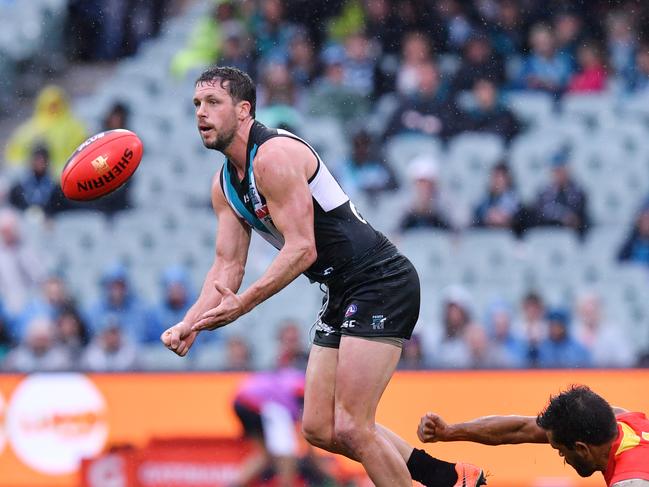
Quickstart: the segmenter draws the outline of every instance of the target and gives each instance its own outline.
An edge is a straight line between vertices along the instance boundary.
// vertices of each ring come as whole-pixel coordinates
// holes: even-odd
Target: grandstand
[[[355,198],[358,209],[376,227],[395,238],[402,251],[411,258],[421,275],[424,299],[419,329],[439,326],[445,288],[460,284],[470,293],[475,321],[483,320],[492,301],[499,299],[516,308],[528,291],[538,291],[550,305],[572,308],[582,292],[595,291],[603,297],[607,318],[629,336],[639,352],[649,347],[649,306],[646,265],[618,262],[617,254],[649,192],[649,114],[646,91],[627,91],[620,76],[611,75],[606,89],[597,92],[556,94],[546,91],[504,88],[504,105],[517,117],[522,128],[509,144],[499,133],[465,132],[445,137],[409,133],[391,136],[384,143],[385,161],[397,178],[400,188],[373,198],[359,192]],[[139,134],[145,144],[145,155],[131,188],[129,208],[112,216],[93,210],[66,211],[46,220],[28,211],[20,222],[27,242],[38,250],[43,268],[62,274],[79,304],[85,306],[99,297],[101,276],[114,259],[125,264],[137,294],[152,303],[160,298],[160,273],[171,264],[181,264],[190,272],[193,288],[197,290],[212,258],[215,223],[208,201],[210,180],[223,161],[220,155],[204,150],[197,135],[191,103],[193,81],[201,66],[189,70],[180,79],[171,75],[168,67],[199,21],[210,13],[210,3],[192,2],[180,16],[167,20],[159,36],[143,42],[136,54],[118,62],[113,75],[103,81],[91,95],[73,100],[73,111],[93,133],[101,128],[103,117],[116,100],[128,105],[131,116],[129,128]],[[470,217],[451,231],[424,228],[400,233],[397,225],[412,196],[406,167],[417,155],[433,156],[439,163],[439,182],[457,211],[468,215],[484,196],[492,166],[503,160],[509,164],[521,200],[531,203],[550,176],[547,161],[567,143],[571,149],[569,167],[588,196],[589,228],[582,238],[570,228],[548,227],[528,228],[520,239],[507,229],[472,228]],[[297,132],[311,142],[336,173],[351,153],[349,135],[363,123],[372,135],[379,137],[396,111],[400,94],[389,91],[378,94],[369,113],[347,121],[325,114],[314,115],[297,104],[302,120]],[[64,17],[65,1],[10,2],[2,7],[13,18],[30,21],[10,23],[21,35],[3,34],[1,53],[9,75],[3,84],[5,100],[12,98],[12,76],[18,76],[21,61],[43,55],[41,46]],[[290,316],[308,327],[313,321],[322,293],[302,278],[223,334],[242,334],[248,327],[271,342],[276,333],[275,324]],[[243,287],[259,277],[274,254],[256,242]],[[442,78],[450,80],[463,58],[457,49],[442,51]],[[272,365],[275,350],[265,346],[253,354],[256,368]],[[158,360],[145,360],[147,368],[178,367],[177,360],[166,360],[155,350]],[[3,174],[12,181],[19,177],[20,171],[8,167]],[[38,32],[25,32],[32,23],[40,28]],[[30,43],[18,41],[31,34]]]
[[[210,201],[211,182],[225,160],[220,152],[206,150],[197,131],[192,97],[196,78],[209,64],[234,65],[250,73],[257,84],[257,120],[296,133],[316,149],[364,218],[393,241],[419,271],[422,300],[419,321],[379,407],[378,420],[414,445],[418,416],[432,408],[451,421],[495,413],[534,414],[550,394],[575,381],[587,383],[616,405],[647,412],[646,370],[649,365],[649,36],[649,2],[498,0],[0,0],[0,309],[0,486],[134,485],[232,485],[252,446],[241,439],[231,401],[244,378],[285,366],[304,368],[324,292],[304,276],[229,326],[201,335],[186,358],[179,358],[159,343],[160,332],[181,320],[198,293],[213,258],[217,223]],[[132,180],[114,194],[91,203],[75,203],[64,199],[57,181],[68,154],[91,133],[125,127],[141,137],[145,154]],[[493,485],[508,487],[593,487],[602,479],[576,479],[551,453],[523,447],[506,451],[464,444],[443,446],[443,458],[469,460],[494,471]],[[260,278],[277,253],[253,233],[242,290]],[[370,485],[360,466],[327,459],[333,478],[304,485]]]

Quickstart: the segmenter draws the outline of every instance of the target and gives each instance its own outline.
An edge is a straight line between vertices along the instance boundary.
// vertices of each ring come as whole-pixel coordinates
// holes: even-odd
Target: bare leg
[[[297,458],[290,456],[274,457],[274,463],[277,473],[280,487],[293,487],[296,485],[297,469]]]
[[[304,415],[302,427],[305,438],[313,445],[333,453],[342,454],[354,460],[359,461],[351,452],[344,452],[341,447],[334,442],[334,409],[336,370],[338,361],[338,349],[323,347],[313,345],[310,354],[306,377],[306,385]],[[404,440],[388,429],[377,423],[377,431],[395,446],[406,463],[414,448]]]
[[[405,461],[391,442],[379,433],[375,425],[375,414],[378,403],[397,365],[401,352],[400,348],[381,342],[376,342],[343,335],[339,348],[335,390],[334,431],[335,442],[353,458],[357,458],[362,464],[373,482],[378,486],[411,486],[412,482]]]
[[[252,481],[258,478],[270,463],[270,457],[266,449],[261,440],[253,439],[254,442],[257,448],[255,452],[248,457],[242,465],[239,475],[239,478],[235,485],[240,486],[245,486],[250,485]]]

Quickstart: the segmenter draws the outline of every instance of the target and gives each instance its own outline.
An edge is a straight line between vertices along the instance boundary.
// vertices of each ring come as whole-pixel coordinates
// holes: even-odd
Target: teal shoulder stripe
[[[249,156],[249,164],[248,168],[249,174],[249,180],[252,180],[253,166],[253,161],[256,154],[258,148],[258,144],[255,144],[252,149]]]
[[[228,199],[234,206],[239,213],[239,214],[243,216],[245,220],[257,230],[269,234],[270,233],[257,217],[250,212],[240,200],[236,191],[231,182],[228,168],[226,163],[224,175],[228,195]]]

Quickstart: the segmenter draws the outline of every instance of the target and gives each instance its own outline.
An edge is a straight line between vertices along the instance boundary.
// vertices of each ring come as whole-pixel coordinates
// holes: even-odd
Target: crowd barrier
[[[183,476],[189,479],[229,478],[238,463],[246,454],[246,444],[238,441],[240,427],[232,409],[232,398],[245,373],[163,373],[85,374],[67,374],[0,375],[0,487],[76,487],[89,484],[88,469],[92,462],[84,462],[85,480],[82,484],[82,459],[100,457],[111,463],[129,457],[128,451],[155,451],[171,463],[184,457],[155,450],[155,440],[173,446],[174,438],[203,439],[207,442],[197,455],[208,464],[212,458],[230,466],[223,470],[204,470],[202,474]],[[397,373],[386,391],[378,412],[379,421],[417,446],[416,429],[420,416],[427,411],[437,411],[450,422],[491,414],[536,414],[546,403],[549,397],[573,383],[587,384],[614,404],[632,410],[649,412],[649,370],[560,370],[555,371],[430,371]],[[598,474],[583,480],[547,445],[524,445],[493,447],[463,443],[437,443],[425,445],[426,451],[439,458],[467,461],[481,465],[490,472],[489,487],[571,487],[604,486],[603,478]],[[156,470],[155,463],[148,463],[147,479],[160,479],[161,472],[171,475],[172,469]],[[136,478],[131,484],[115,482],[100,484],[96,487],[128,487],[146,484]],[[360,472],[359,465],[344,461],[343,466],[351,472]],[[219,484],[195,482],[166,485],[193,486]],[[111,450],[118,455],[106,455]]]

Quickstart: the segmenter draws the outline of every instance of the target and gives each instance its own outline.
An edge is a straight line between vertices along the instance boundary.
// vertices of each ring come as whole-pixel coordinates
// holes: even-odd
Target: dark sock
[[[455,468],[455,464],[436,459],[423,450],[417,449],[413,449],[410,457],[407,462],[407,467],[413,480],[417,481],[427,487],[452,487],[457,482],[458,478]]]

